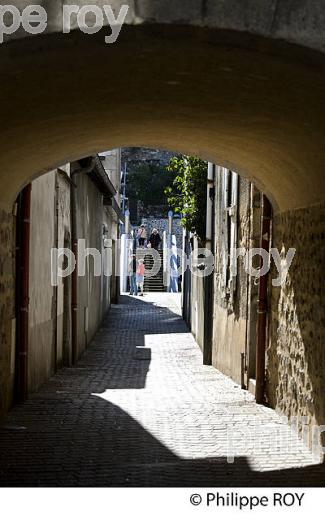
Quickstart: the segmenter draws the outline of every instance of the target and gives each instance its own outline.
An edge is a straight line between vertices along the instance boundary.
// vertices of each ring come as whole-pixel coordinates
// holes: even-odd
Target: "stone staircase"
[[[163,280],[163,251],[159,250],[158,252],[160,256],[161,260],[161,267],[157,275],[149,278],[145,277],[144,288],[144,292],[166,292],[166,288],[164,287]],[[144,254],[144,261],[146,270],[151,270],[153,263],[153,257],[149,254]]]

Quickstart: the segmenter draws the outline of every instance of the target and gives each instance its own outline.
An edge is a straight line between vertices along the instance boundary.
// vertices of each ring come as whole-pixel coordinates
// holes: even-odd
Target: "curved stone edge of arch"
[[[48,19],[46,32],[62,32],[63,22],[63,6],[75,5],[80,7],[94,5],[102,8],[105,5],[111,5],[115,14],[119,13],[122,5],[127,5],[129,9],[125,20],[126,24],[180,24],[238,31],[266,37],[272,39],[279,39],[319,51],[325,52],[325,4],[320,0],[255,0],[109,0],[16,0],[14,5],[21,11],[30,5],[41,5],[47,11]],[[5,42],[14,39],[23,38],[31,36],[21,28],[13,34],[5,37]],[[76,24],[72,23],[71,28],[76,28]]]

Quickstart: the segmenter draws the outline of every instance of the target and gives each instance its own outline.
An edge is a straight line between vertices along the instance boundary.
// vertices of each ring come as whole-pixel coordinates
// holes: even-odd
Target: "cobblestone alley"
[[[203,367],[201,353],[180,315],[179,296],[160,293],[136,298],[125,296],[111,310],[89,349],[75,367],[62,369],[25,403],[14,408],[0,431],[0,485],[7,486],[182,486],[325,485],[324,469],[273,410],[257,405],[251,395],[212,367]],[[226,462],[233,456],[234,463]]]

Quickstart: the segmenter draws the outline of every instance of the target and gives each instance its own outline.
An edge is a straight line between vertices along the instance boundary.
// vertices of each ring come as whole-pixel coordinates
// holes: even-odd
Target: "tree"
[[[167,167],[168,171],[175,176],[171,185],[164,190],[169,204],[173,211],[182,215],[182,224],[186,230],[197,234],[201,241],[205,241],[206,235],[206,224],[207,162],[196,157],[188,156],[182,156],[178,157],[173,157]]]
[[[167,198],[165,194],[165,188],[173,181],[173,174],[164,167],[159,165],[155,165],[148,163],[143,163],[138,165],[130,171],[127,184],[127,191],[128,197],[142,202],[146,208],[150,205],[163,205],[168,206]]]

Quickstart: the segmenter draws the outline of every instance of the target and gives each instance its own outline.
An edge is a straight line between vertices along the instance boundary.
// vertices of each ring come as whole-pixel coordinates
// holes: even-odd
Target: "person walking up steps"
[[[138,230],[138,234],[137,235],[139,247],[145,247],[145,243],[147,238],[147,233],[144,225],[142,224]]]
[[[157,229],[155,228],[154,227],[150,236],[149,241],[150,244],[153,249],[158,250],[161,242],[162,241]]]
[[[137,285],[139,288],[140,292],[140,296],[144,296],[143,290],[144,288],[144,280],[145,268],[143,259],[140,259],[138,263],[137,274]]]

